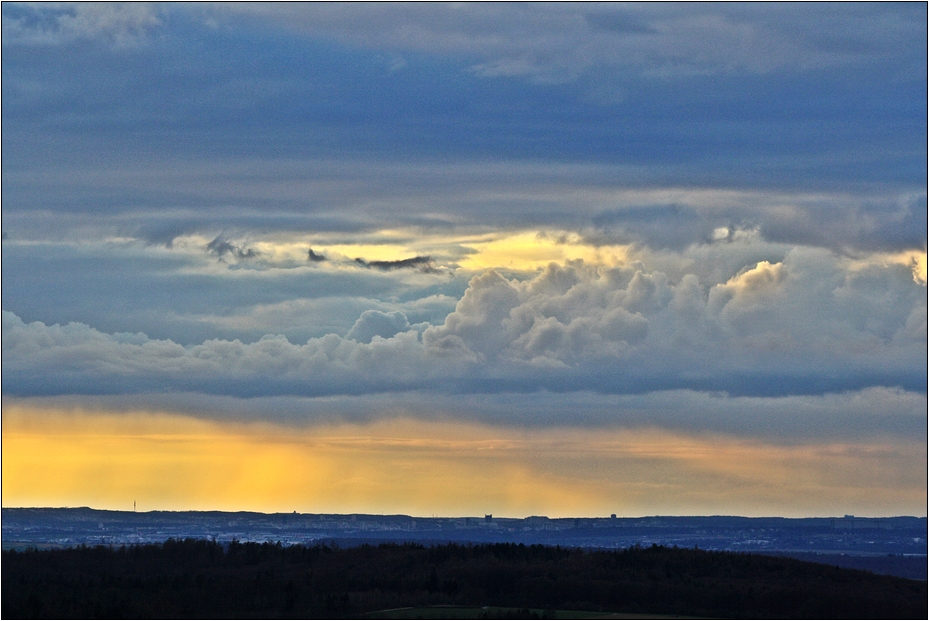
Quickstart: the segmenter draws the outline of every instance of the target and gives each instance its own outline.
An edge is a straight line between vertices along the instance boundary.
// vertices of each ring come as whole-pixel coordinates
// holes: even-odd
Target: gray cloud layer
[[[850,65],[898,55],[899,41],[925,36],[925,13],[912,6],[890,11],[875,7],[843,4],[745,7],[728,4],[556,4],[544,5],[475,4],[399,6],[337,5],[306,7],[284,4],[231,7],[252,17],[262,16],[283,26],[310,34],[333,37],[352,44],[399,53],[465,54],[478,59],[470,70],[485,76],[520,76],[548,82],[573,79],[592,67],[618,65],[658,73],[746,72],[765,73],[776,69]]]
[[[393,226],[439,231],[554,227],[580,231],[593,243],[634,243],[659,249],[681,250],[710,241],[719,228],[757,231],[763,239],[777,243],[824,247],[844,251],[888,251],[926,249],[926,190],[798,192],[763,190],[689,189],[663,185],[669,181],[653,171],[612,166],[532,164],[394,164],[363,162],[295,161],[244,165],[205,164],[199,169],[151,166],[145,170],[99,167],[70,177],[4,172],[4,231],[18,239],[67,239],[104,235],[137,236],[152,243],[169,244],[179,235],[199,233],[216,237],[214,252],[234,250],[221,245],[223,231],[340,232],[351,234]],[[197,207],[158,207],[173,204],[201,205]],[[113,187],[119,187],[119,200],[113,200]]]
[[[199,416],[220,421],[271,421],[290,425],[360,423],[386,418],[413,417],[421,420],[478,422],[490,425],[530,429],[565,426],[646,428],[703,434],[721,434],[783,443],[858,442],[865,440],[925,437],[927,395],[888,388],[872,388],[820,396],[734,397],[723,394],[680,390],[655,392],[639,395],[608,395],[586,391],[566,393],[549,392],[455,395],[421,391],[395,393],[387,400],[382,394],[332,397],[302,397],[286,396],[242,398],[194,393],[150,393],[115,395],[16,398],[4,396],[4,403],[25,402],[33,407],[69,411],[114,412],[165,412]]]
[[[191,14],[213,27],[234,22],[237,15],[249,20],[264,19],[282,28],[397,54],[418,53],[467,55],[477,59],[471,69],[486,76],[525,76],[540,80],[568,80],[597,65],[624,65],[654,72],[766,72],[785,67],[839,66],[899,56],[902,43],[925,35],[925,10],[917,5],[875,6],[866,4],[780,5],[747,7],[729,4],[555,4],[535,6],[474,3],[405,5],[255,3],[190,7],[136,3],[76,3],[50,6],[8,7],[3,24],[5,45],[61,45],[83,40],[99,40],[118,47],[139,44],[178,14]],[[404,68],[402,56],[391,60],[392,71]]]
[[[926,6],[878,4],[762,5],[702,4],[354,4],[158,5],[5,3],[3,9],[3,178],[4,232],[13,239],[73,239],[88,236],[126,235],[169,246],[178,235],[197,233],[216,239],[214,253],[235,255],[217,236],[258,231],[355,232],[394,227],[437,229],[562,228],[600,239],[678,250],[707,241],[721,228],[758,231],[764,240],[857,252],[925,249]],[[699,200],[699,192],[718,193],[717,200]]]

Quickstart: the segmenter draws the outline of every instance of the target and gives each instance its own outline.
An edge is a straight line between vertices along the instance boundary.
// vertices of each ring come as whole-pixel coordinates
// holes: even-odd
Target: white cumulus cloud
[[[534,278],[513,281],[492,270],[474,277],[453,311],[441,323],[412,326],[402,311],[365,310],[344,337],[332,333],[297,345],[281,335],[269,334],[254,342],[214,339],[185,346],[168,339],[152,339],[143,334],[105,333],[85,324],[49,325],[38,322],[26,323],[13,313],[4,312],[3,375],[6,394],[124,393],[152,391],[193,391],[244,396],[354,394],[413,390],[430,390],[477,393],[504,390],[591,390],[607,393],[629,393],[665,389],[721,390],[745,394],[814,394],[891,385],[914,391],[925,386],[925,289],[913,281],[906,265],[844,269],[840,259],[824,251],[794,249],[780,262],[759,261],[721,282],[704,282],[693,273],[673,281],[664,273],[635,266],[607,268],[577,261],[550,265]]]

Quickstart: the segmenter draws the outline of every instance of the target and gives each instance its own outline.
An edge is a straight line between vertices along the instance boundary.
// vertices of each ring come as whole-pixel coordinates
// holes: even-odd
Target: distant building
[[[537,530],[554,530],[556,527],[547,516],[530,516],[524,519],[527,527]]]

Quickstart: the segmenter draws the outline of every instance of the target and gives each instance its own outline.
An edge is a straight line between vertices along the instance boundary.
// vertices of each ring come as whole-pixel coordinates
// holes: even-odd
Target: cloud
[[[72,239],[85,236],[130,236],[169,246],[180,236],[198,234],[215,236],[217,229],[294,234],[341,233],[360,235],[385,228],[468,233],[496,230],[556,229],[579,232],[592,244],[633,244],[674,251],[713,242],[732,239],[735,234],[754,233],[771,243],[825,247],[842,252],[887,252],[925,248],[926,192],[912,188],[853,192],[848,189],[789,190],[789,178],[779,190],[676,187],[659,169],[649,170],[607,165],[507,163],[412,164],[304,160],[287,162],[166,164],[138,167],[131,165],[31,175],[15,171],[4,172],[4,229],[22,239]],[[225,183],[211,188],[213,178],[223,178]],[[429,253],[414,258],[425,266]],[[163,207],[179,203],[187,207]]]
[[[817,5],[802,7],[754,7],[750,10],[722,4],[700,5],[573,5],[538,6],[465,4],[422,7],[387,6],[303,6],[281,5],[233,6],[222,10],[262,18],[299,32],[331,37],[349,44],[391,52],[415,52],[447,55],[454,54],[480,59],[470,66],[474,73],[490,77],[521,76],[545,83],[572,80],[589,71],[604,67],[679,74],[706,73],[766,73],[775,70],[847,65],[881,59],[898,52],[903,41],[918,42],[925,34],[925,10]]]
[[[393,337],[399,333],[404,332],[410,329],[409,321],[403,313],[397,312],[386,313],[374,310],[363,312],[344,338],[367,344],[376,336],[386,339]]]
[[[290,255],[276,252],[274,243],[254,248],[253,243],[265,243],[250,235],[247,247],[262,254],[247,260],[233,259],[228,253],[222,262],[204,249],[213,236],[179,237],[171,248],[119,237],[38,243],[13,239],[3,243],[2,307],[29,321],[40,320],[47,324],[81,322],[105,332],[144,332],[154,339],[168,339],[187,345],[215,338],[252,342],[271,332],[284,334],[295,343],[330,333],[345,334],[363,310],[403,311],[415,322],[442,320],[467,285],[466,276],[439,278],[407,270],[393,271],[346,269],[334,262],[310,264],[306,261],[306,240],[296,236],[284,249],[293,249]],[[246,242],[234,238],[230,243],[244,249]]]
[[[626,243],[643,243],[651,248],[664,249],[683,250],[692,245],[712,241],[714,233],[726,220],[714,214],[702,214],[694,207],[676,204],[668,205],[657,204],[604,211],[594,216],[592,222],[595,228],[613,242]]]
[[[307,260],[314,263],[323,262],[327,260],[326,256],[318,253],[314,252],[311,247],[308,251],[308,255]]]
[[[240,260],[245,260],[257,257],[258,253],[253,249],[241,247],[232,243],[221,235],[216,237],[206,245],[206,249],[211,253],[221,259],[227,256]]]
[[[388,271],[402,269],[417,269],[422,272],[429,273],[435,271],[434,262],[431,256],[416,256],[411,258],[399,260],[389,260],[369,261],[359,258],[355,258],[355,263],[363,267],[367,267],[384,271]]]
[[[922,191],[887,197],[854,197],[839,195],[786,196],[781,194],[730,195],[712,205],[694,194],[691,200],[672,204],[631,205],[603,211],[592,216],[592,230],[585,237],[595,243],[635,243],[658,249],[681,251],[691,246],[719,241],[732,241],[734,235],[750,231],[771,243],[824,247],[843,252],[884,252],[907,249],[926,249],[926,194]]]
[[[446,318],[444,325],[426,330],[423,335],[424,344],[432,350],[448,355],[462,356],[474,360],[494,359],[501,353],[508,341],[504,322],[519,303],[518,291],[511,283],[494,271],[488,272],[471,280],[468,289],[457,305],[455,311]]]
[[[530,280],[508,280],[492,269],[473,278],[456,306],[443,322],[414,329],[400,311],[364,311],[344,338],[332,333],[297,345],[280,335],[268,334],[253,343],[214,339],[187,346],[138,334],[104,333],[84,324],[53,325],[26,323],[13,313],[4,312],[3,374],[6,394],[122,393],[157,390],[194,391],[241,396],[355,394],[417,390],[486,393],[514,390],[594,391],[610,394],[630,394],[669,389],[718,390],[744,395],[799,395],[862,389],[872,386],[896,386],[918,391],[925,389],[925,288],[914,282],[907,265],[844,268],[839,259],[821,251],[792,251],[780,262],[760,261],[717,283],[705,283],[692,273],[673,283],[665,273],[633,267],[597,267],[578,262],[551,266]]]
[[[849,208],[837,209],[827,203],[784,206],[758,214],[759,231],[766,239],[776,242],[824,246],[839,249],[846,249],[888,251],[898,249],[926,249],[927,213],[927,196],[923,191],[883,200],[866,200]]]
[[[3,407],[20,405],[42,411],[126,413],[139,412],[162,412],[197,416],[218,421],[273,422],[299,428],[343,422],[366,424],[377,420],[403,417],[424,421],[474,422],[504,429],[527,430],[545,428],[585,427],[595,429],[661,429],[690,434],[716,434],[732,438],[764,438],[779,444],[831,443],[880,438],[924,438],[926,431],[926,394],[914,391],[879,387],[830,394],[771,397],[730,396],[723,393],[675,390],[626,395],[616,395],[585,391],[561,393],[542,390],[529,393],[451,394],[425,390],[395,392],[387,399],[381,394],[310,397],[296,396],[257,396],[248,398],[187,392],[157,392],[105,395],[72,395],[22,398],[3,396]]]
[[[64,236],[90,226],[169,245],[178,235],[241,231],[362,231],[402,227],[590,230],[617,241],[678,250],[711,238],[715,229],[756,230],[768,241],[857,250],[913,248],[925,227],[925,72],[912,69],[925,64],[923,8],[836,5],[785,7],[583,5],[289,6],[162,5],[155,8],[89,3],[51,7],[6,3],[3,26],[63,33],[83,18],[83,33],[133,23],[133,11],[147,10],[163,22],[147,44],[129,49],[83,44],[67,48],[6,45],[4,60],[4,173],[4,226],[18,235]],[[698,192],[731,193],[728,203],[712,206],[691,201]],[[403,70],[389,71],[398,54],[407,59]],[[489,74],[529,79],[484,79]]]
[[[84,40],[99,41],[118,47],[134,46],[145,40],[151,30],[164,24],[158,6],[142,2],[91,3],[76,2],[68,3],[30,4],[26,3],[8,4],[3,7],[3,45],[62,45]]]

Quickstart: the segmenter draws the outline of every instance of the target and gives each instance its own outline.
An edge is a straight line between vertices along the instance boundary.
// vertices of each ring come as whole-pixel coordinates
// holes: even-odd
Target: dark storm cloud
[[[417,256],[412,258],[397,260],[365,261],[363,258],[356,258],[355,263],[360,266],[385,271],[404,269],[416,269],[426,273],[435,271],[435,264],[431,256]]]
[[[243,260],[251,259],[257,257],[258,253],[253,249],[245,248],[232,243],[226,239],[221,234],[207,244],[206,249],[211,253],[221,259],[226,256],[230,256],[236,259]]]

